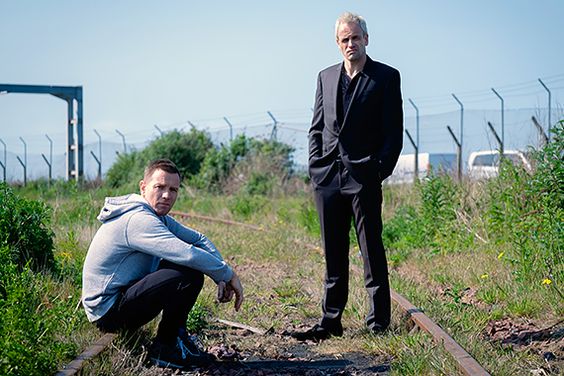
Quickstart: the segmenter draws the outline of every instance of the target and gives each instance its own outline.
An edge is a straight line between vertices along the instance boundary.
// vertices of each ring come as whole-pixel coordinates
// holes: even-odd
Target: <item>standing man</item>
[[[370,307],[365,323],[370,330],[377,333],[386,329],[390,322],[390,294],[386,256],[381,237],[382,231],[381,207],[382,201],[382,181],[392,173],[402,147],[403,125],[403,115],[399,73],[396,69],[371,59],[366,53],[369,38],[366,23],[362,16],[346,12],[337,19],[335,30],[337,44],[345,60],[320,72],[318,78],[313,119],[309,134],[309,172],[314,190],[315,201],[319,216],[326,261],[326,273],[322,306],[323,315],[319,324],[304,332],[293,332],[293,337],[299,340],[322,340],[332,336],[341,336],[343,332],[341,319],[348,297],[349,259],[349,230],[353,219],[363,261],[365,286],[369,295]]]
[[[237,275],[226,263],[211,241],[201,233],[182,225],[167,215],[175,203],[180,186],[181,177],[177,168],[171,160],[161,159],[150,163],[145,170],[143,179],[139,183],[141,195],[135,194],[107,198],[98,219],[103,223],[92,240],[84,263],[82,300],[88,319],[102,331],[113,332],[123,329],[136,329],[150,321],[162,311],[162,318],[159,324],[157,334],[149,351],[149,358],[158,366],[181,368],[209,363],[213,357],[203,351],[186,330],[186,320],[203,286],[205,274],[218,283],[218,298],[220,302],[229,302],[235,294],[235,309],[239,310],[243,300],[243,288]]]

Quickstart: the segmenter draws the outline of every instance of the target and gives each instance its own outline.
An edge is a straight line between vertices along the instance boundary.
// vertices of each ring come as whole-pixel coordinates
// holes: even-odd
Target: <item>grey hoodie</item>
[[[198,270],[212,278],[217,283],[231,280],[233,274],[232,270],[225,262],[211,241],[201,233],[182,225],[169,216],[159,217],[141,195],[134,194],[124,196],[107,198],[98,218],[102,223],[90,245],[83,268],[83,281],[82,300],[88,319],[92,322],[98,320],[109,310],[116,300],[121,289],[132,284],[157,269],[160,260],[163,259]]]

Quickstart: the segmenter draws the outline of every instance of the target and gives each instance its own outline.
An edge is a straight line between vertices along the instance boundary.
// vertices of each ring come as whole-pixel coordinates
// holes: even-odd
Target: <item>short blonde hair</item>
[[[354,23],[358,24],[361,29],[362,30],[364,35],[368,35],[368,32],[366,23],[365,19],[361,16],[350,12],[344,12],[337,20],[335,26],[335,34],[337,38],[338,30],[340,24],[347,23]]]

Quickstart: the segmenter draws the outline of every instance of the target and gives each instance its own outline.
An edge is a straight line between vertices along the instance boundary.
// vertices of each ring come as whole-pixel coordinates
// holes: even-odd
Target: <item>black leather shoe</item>
[[[302,332],[295,332],[291,333],[292,337],[300,341],[304,341],[311,340],[317,342],[327,339],[332,336],[336,336],[338,337],[342,336],[343,332],[342,327],[335,328],[330,330],[323,327],[317,324],[316,324],[311,328]]]

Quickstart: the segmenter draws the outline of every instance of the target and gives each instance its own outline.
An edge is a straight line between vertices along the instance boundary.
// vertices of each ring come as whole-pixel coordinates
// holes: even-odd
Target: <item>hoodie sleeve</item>
[[[185,228],[181,230],[175,229],[181,236],[175,235],[156,215],[142,211],[131,216],[126,227],[125,234],[127,245],[137,251],[149,254],[177,264],[186,266],[202,272],[210,277],[217,283],[231,280],[233,274],[232,270],[221,257],[211,242],[204,236],[196,231]]]
[[[218,260],[223,261],[223,257],[212,242],[203,234],[180,223],[170,216],[167,215],[165,218],[165,224],[168,229],[176,236],[180,239],[185,242],[193,245],[202,249],[206,251],[218,259]]]

